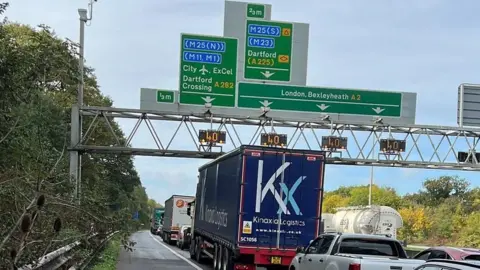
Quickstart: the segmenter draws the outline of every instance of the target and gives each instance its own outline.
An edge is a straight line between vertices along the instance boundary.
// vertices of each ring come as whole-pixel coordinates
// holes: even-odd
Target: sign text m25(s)
[[[279,184],[281,188],[283,194],[285,194],[285,198],[282,199],[282,194],[277,192],[274,186],[275,180],[280,177],[285,170],[291,165],[291,162],[286,162],[279,167],[269,178],[267,182],[262,189],[263,172],[264,160],[258,160],[257,182],[256,197],[255,212],[259,213],[261,209],[261,205],[266,196],[268,192],[272,193],[279,206],[278,213],[279,214],[282,212],[287,215],[291,214],[287,207],[289,202],[294,211],[296,215],[303,215],[293,196],[295,192],[306,176],[300,176],[294,183],[290,189],[286,185],[284,182]]]

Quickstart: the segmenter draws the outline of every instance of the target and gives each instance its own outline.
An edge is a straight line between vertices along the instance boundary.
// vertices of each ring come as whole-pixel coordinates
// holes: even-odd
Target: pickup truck
[[[422,260],[409,259],[400,242],[387,236],[356,234],[328,233],[320,235],[309,244],[305,249],[301,247],[297,249],[297,254],[290,264],[289,270],[357,270],[363,269],[372,270],[411,270],[426,262]]]

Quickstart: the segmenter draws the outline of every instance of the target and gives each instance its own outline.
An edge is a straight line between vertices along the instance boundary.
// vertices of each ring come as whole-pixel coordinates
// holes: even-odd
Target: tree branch
[[[20,119],[18,117],[14,124],[10,129],[3,137],[3,138],[0,139],[0,145],[4,140],[8,139],[7,138],[10,134],[17,126],[17,123],[18,125]]]
[[[8,233],[4,238],[0,244],[0,250],[2,250],[7,242],[13,234],[16,228],[18,227],[22,220],[29,210],[33,208],[38,198],[38,194],[36,195],[34,199],[32,199],[30,203],[27,208],[26,208],[18,219],[16,223],[11,227],[9,232]],[[53,173],[60,162],[62,158],[65,151],[65,147],[61,154],[52,168],[49,172],[48,176],[49,176]],[[45,178],[40,181],[40,182],[38,186],[37,191],[39,191],[41,186],[43,182],[46,178]],[[33,220],[32,223],[33,225]]]

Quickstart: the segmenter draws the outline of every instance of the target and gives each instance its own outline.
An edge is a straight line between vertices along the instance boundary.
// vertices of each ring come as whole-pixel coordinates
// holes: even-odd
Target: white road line
[[[175,255],[189,264],[197,270],[203,270],[202,268],[196,265],[188,259],[184,257],[180,254],[163,243],[157,239],[150,233],[149,233],[153,240],[155,241],[164,247]]]

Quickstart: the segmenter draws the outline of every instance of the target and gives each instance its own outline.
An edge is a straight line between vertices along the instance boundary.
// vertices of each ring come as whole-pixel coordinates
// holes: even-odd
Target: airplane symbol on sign
[[[204,74],[209,73],[208,68],[207,70],[204,64],[202,67],[202,69],[198,70],[203,74],[201,75],[206,75]]]

